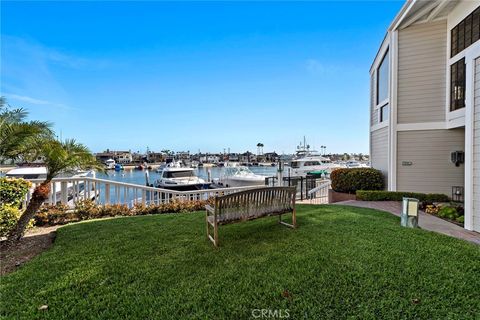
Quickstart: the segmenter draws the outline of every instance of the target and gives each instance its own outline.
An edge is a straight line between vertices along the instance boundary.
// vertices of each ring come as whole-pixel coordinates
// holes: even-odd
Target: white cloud
[[[13,94],[6,94],[6,96],[10,99],[16,100],[32,104],[41,105],[46,105],[51,104],[49,101],[43,100],[38,99],[26,96],[19,95]]]
[[[26,103],[32,105],[40,105],[69,110],[71,110],[76,109],[63,104],[57,103],[39,99],[23,95],[13,94],[7,93],[5,94],[4,94],[8,101],[12,100]]]
[[[66,71],[73,76],[77,70],[83,72],[85,68],[93,70],[110,66],[107,61],[85,59],[85,58],[72,55],[44,45],[33,40],[1,34],[2,47],[1,54],[2,63],[0,92],[9,99],[26,104],[57,108],[66,109],[70,110],[74,108],[68,106],[71,100],[69,93],[60,79],[59,74]]]

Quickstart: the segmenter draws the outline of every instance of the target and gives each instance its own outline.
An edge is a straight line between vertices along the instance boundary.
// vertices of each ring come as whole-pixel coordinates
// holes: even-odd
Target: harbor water
[[[105,173],[96,173],[96,178],[145,186],[146,184],[146,170],[126,169],[121,171],[116,171],[110,170]],[[208,171],[210,171],[211,177],[212,179],[219,178],[222,174],[225,168],[221,167],[204,168],[203,167],[195,169],[196,175],[208,181]],[[254,166],[250,167],[250,170],[255,173],[267,177],[271,177],[276,175],[277,169],[276,167],[267,167]],[[128,201],[125,201],[125,196],[123,193],[119,195],[119,201],[125,203],[131,203],[135,197],[133,190],[129,190],[127,196]],[[151,184],[160,178],[160,174],[153,170],[149,170],[149,183]],[[99,187],[101,192],[99,197],[97,200],[98,203],[105,203],[105,185],[101,184]],[[112,189],[110,196],[111,203],[116,203],[117,197]]]
[[[136,184],[146,186],[145,170],[127,169],[120,171],[115,171],[111,170],[104,173],[97,173],[96,176],[97,178],[115,181],[120,182]],[[215,167],[207,168],[202,167],[195,169],[195,173],[201,178],[208,181],[208,171],[210,170],[212,179],[218,178],[222,175],[224,168],[222,167]],[[277,171],[277,167],[255,166],[250,166],[249,169],[256,174],[261,175],[268,177],[275,176]],[[149,170],[149,180],[151,184],[156,180],[160,178],[160,174],[153,170]]]

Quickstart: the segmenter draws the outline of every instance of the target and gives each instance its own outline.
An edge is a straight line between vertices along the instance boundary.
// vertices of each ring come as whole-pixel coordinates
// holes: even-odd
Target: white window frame
[[[454,28],[478,7],[478,3],[474,1],[465,1],[467,2],[462,2],[448,15],[447,22],[447,42],[446,81],[446,95],[445,108],[447,129],[461,127],[465,126],[465,111],[466,107],[452,111],[450,111],[450,100],[451,92],[450,88],[451,84],[450,80],[451,78],[451,65],[459,60],[467,57],[468,52],[472,51],[478,45],[480,41],[478,41],[462,51],[451,57],[451,30]],[[465,92],[465,97],[470,93]],[[467,89],[467,83],[466,85],[466,91]]]
[[[385,127],[389,125],[390,118],[381,122],[380,123],[381,115],[381,108],[388,104],[390,109],[390,98],[391,94],[390,91],[391,71],[392,55],[390,51],[390,41],[389,36],[387,36],[381,47],[373,64],[371,70],[370,74],[374,79],[374,84],[373,88],[374,92],[373,99],[373,110],[370,112],[376,112],[377,116],[377,123],[371,123],[371,132]],[[386,55],[388,51],[389,66],[388,67],[389,74],[388,78],[387,91],[387,98],[377,103],[378,89],[378,74],[379,68]],[[390,115],[391,110],[389,110]]]

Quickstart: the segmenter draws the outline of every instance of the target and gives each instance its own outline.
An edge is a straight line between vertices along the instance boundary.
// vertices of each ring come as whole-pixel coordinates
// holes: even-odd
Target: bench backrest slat
[[[282,214],[293,210],[296,191],[295,187],[266,187],[247,190],[218,197],[215,198],[215,212],[220,221],[224,222],[242,220],[246,220],[260,217],[268,215]]]

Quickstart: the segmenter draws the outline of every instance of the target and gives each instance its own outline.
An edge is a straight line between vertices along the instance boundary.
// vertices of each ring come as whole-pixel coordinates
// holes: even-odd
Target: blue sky
[[[1,2],[1,92],[12,106],[28,108],[32,119],[53,121],[56,132],[64,138],[74,138],[84,143],[94,152],[106,149],[157,150],[162,149],[219,152],[226,148],[236,151],[255,150],[258,142],[264,143],[264,150],[291,153],[304,135],[312,146],[326,145],[328,152],[368,152],[369,67],[389,24],[402,5],[403,1],[371,2],[145,2]]]

